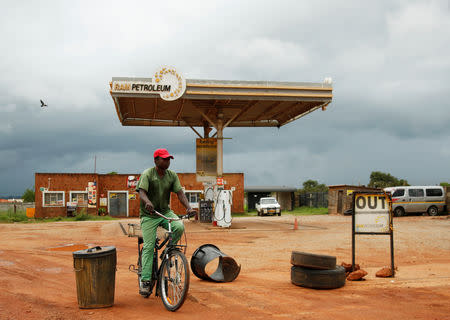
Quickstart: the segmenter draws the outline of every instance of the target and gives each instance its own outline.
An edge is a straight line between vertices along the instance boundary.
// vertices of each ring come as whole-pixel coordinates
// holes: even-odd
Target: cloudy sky
[[[234,128],[225,130],[224,135],[233,139],[224,141],[224,172],[245,172],[245,185],[284,185],[300,187],[305,180],[313,179],[326,184],[367,184],[372,170],[387,172],[412,184],[436,184],[450,180],[450,1],[212,1],[1,1],[0,15],[1,44],[0,75],[0,195],[22,194],[25,188],[34,187],[34,172],[94,172],[94,155],[97,159],[97,172],[137,173],[152,165],[152,150],[163,145],[176,156],[171,168],[179,172],[195,172],[195,133],[188,128],[124,127],[119,122],[109,91],[111,77],[150,77],[160,65],[175,66],[187,79],[254,80],[322,82],[325,77],[333,77],[334,99],[325,112],[319,110],[281,128]],[[40,98],[48,104],[48,108],[40,108]]]

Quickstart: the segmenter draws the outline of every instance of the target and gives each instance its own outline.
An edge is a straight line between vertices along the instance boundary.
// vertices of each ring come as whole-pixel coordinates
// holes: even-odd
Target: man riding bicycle
[[[168,230],[168,221],[162,217],[152,214],[155,210],[168,217],[177,217],[173,211],[169,207],[171,191],[176,193],[179,200],[186,209],[187,214],[195,212],[191,207],[183,191],[177,174],[173,171],[168,169],[170,165],[170,159],[174,159],[166,149],[157,149],[154,153],[154,159],[155,167],[146,169],[141,175],[137,187],[140,198],[140,210],[141,228],[143,236],[142,266],[140,292],[141,294],[145,295],[150,293],[151,278],[153,263],[153,256],[155,244],[157,227],[161,226]],[[173,242],[177,243],[181,237],[184,231],[184,224],[180,221],[172,221],[171,226],[173,234]]]

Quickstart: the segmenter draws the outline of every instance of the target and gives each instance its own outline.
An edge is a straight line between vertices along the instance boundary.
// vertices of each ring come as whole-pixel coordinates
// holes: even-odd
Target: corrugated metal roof
[[[297,188],[293,187],[285,186],[247,186],[243,188],[245,192],[293,192],[297,191]]]
[[[354,185],[347,185],[343,184],[345,185],[329,185],[328,187],[329,189],[344,188],[361,189],[379,190],[381,190],[380,188],[366,187],[368,186],[362,185],[358,186]]]

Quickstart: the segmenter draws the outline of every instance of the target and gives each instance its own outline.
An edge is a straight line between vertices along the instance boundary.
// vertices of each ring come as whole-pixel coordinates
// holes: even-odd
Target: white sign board
[[[387,195],[379,194],[355,194],[355,232],[360,233],[384,233],[388,234],[390,231],[390,210],[389,199]]]
[[[107,198],[100,198],[100,206],[107,206]]]
[[[153,78],[149,81],[117,80],[112,83],[111,91],[115,93],[128,93],[151,94],[160,94],[160,96],[163,100],[172,101],[181,97],[184,93],[186,89],[186,80],[174,68],[168,67],[162,67],[156,71]]]

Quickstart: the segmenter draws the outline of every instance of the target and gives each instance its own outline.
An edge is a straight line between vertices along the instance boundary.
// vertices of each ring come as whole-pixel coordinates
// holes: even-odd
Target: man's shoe
[[[140,281],[139,286],[139,293],[142,295],[147,296],[151,294],[151,281]]]

